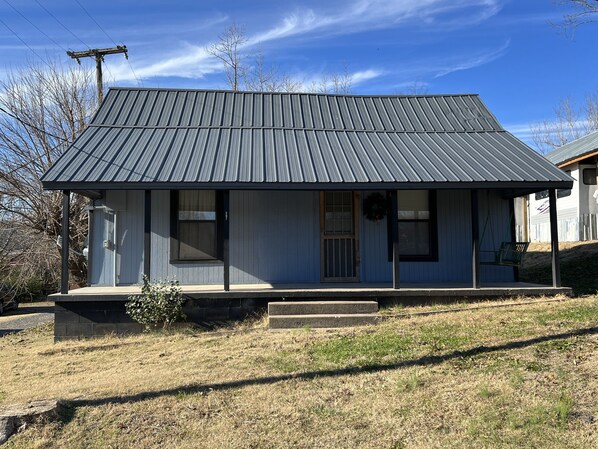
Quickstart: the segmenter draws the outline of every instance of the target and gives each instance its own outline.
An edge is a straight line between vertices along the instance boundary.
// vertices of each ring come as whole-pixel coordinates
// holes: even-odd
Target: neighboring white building
[[[575,181],[572,190],[561,189],[557,191],[557,205],[559,241],[575,241],[598,240],[598,198],[597,177],[598,155],[598,130],[563,146],[547,154],[546,158],[572,176]],[[527,220],[527,234],[520,228],[520,236],[526,237],[531,241],[550,242],[550,231],[548,207],[548,190],[529,195],[527,203]]]

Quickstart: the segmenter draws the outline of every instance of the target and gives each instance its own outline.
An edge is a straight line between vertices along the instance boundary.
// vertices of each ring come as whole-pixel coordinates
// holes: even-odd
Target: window
[[[220,196],[214,191],[193,190],[195,191],[171,191],[171,259],[179,261],[190,261],[215,260],[220,258],[221,252],[218,236],[218,224],[221,207],[219,207]]]
[[[399,248],[401,259],[405,261],[414,260],[437,260],[437,234],[436,211],[436,191],[420,190],[398,191],[399,212],[398,210],[399,228]]]
[[[571,195],[572,190],[570,189],[558,189],[556,194],[557,198],[561,198],[566,197]],[[570,176],[571,176],[571,170],[566,170],[565,173]]]
[[[597,185],[597,172],[595,168],[585,168],[587,169],[583,169],[583,183],[586,185]]]
[[[561,198],[566,197],[571,195],[571,189],[557,189],[557,190],[556,194],[557,198]],[[549,193],[548,189],[543,191],[535,193],[535,200],[537,201],[548,198],[549,197]]]
[[[571,195],[571,189],[558,189],[557,192],[557,198],[561,198],[566,197]]]
[[[548,190],[544,190],[540,192],[537,192],[535,195],[535,200],[537,201],[543,199],[548,198],[549,194],[549,192]]]

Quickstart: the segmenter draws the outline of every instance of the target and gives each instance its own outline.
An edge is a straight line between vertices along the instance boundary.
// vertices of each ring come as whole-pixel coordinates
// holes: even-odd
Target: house
[[[547,159],[563,170],[573,178],[574,182],[572,189],[558,189],[557,194],[558,230],[560,241],[582,241],[598,239],[598,193],[597,178],[598,156],[598,130],[583,137],[556,149],[546,155]],[[528,199],[529,217],[528,229],[530,241],[550,242],[550,226],[548,214],[548,191],[544,190],[531,195]]]
[[[69,291],[67,265],[64,256],[61,294],[57,294],[56,338],[96,332],[99,317],[122,315],[123,303],[145,274],[153,280],[175,277],[195,304],[223,305],[224,313],[237,314],[259,302],[274,298],[472,296],[561,292],[558,268],[558,244],[553,252],[554,282],[550,288],[517,283],[517,267],[494,265],[494,252],[505,241],[514,241],[513,198],[544,190],[571,189],[571,178],[503,129],[477,95],[373,96],[132,88],[112,88],[88,128],[43,177],[44,188],[64,191],[64,223],[68,223],[68,203],[72,191],[90,197],[89,260],[89,287]]]

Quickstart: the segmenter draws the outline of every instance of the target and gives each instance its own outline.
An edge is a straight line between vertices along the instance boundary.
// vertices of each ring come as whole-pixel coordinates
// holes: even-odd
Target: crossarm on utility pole
[[[128,51],[126,45],[120,45],[112,48],[91,49],[83,51],[67,51],[67,55],[78,62],[80,65],[80,59],[87,57],[95,57],[96,63],[96,75],[98,98],[99,103],[101,103],[103,99],[103,88],[102,65],[105,55],[123,53],[128,60]]]

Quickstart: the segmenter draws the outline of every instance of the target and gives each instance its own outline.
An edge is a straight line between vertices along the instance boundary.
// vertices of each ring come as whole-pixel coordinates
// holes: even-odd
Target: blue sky
[[[530,144],[529,124],[553,118],[553,109],[563,98],[570,97],[581,103],[585,95],[596,91],[598,86],[595,44],[598,40],[598,23],[581,26],[571,39],[550,23],[559,21],[567,9],[553,0],[364,0],[288,1],[254,0],[249,2],[235,1],[79,0],[0,0],[0,78],[29,61],[44,58],[61,59],[67,64],[76,64],[65,55],[65,49],[82,50],[88,47],[108,47],[121,42],[128,46],[130,54],[129,64],[119,55],[107,56],[105,76],[111,84],[156,87],[226,88],[226,82],[221,64],[204,51],[233,20],[242,26],[249,40],[242,51],[248,55],[263,54],[265,61],[307,86],[330,73],[350,72],[353,76],[353,92],[360,94],[391,94],[412,92],[414,84],[427,93],[478,93],[505,127]]]

